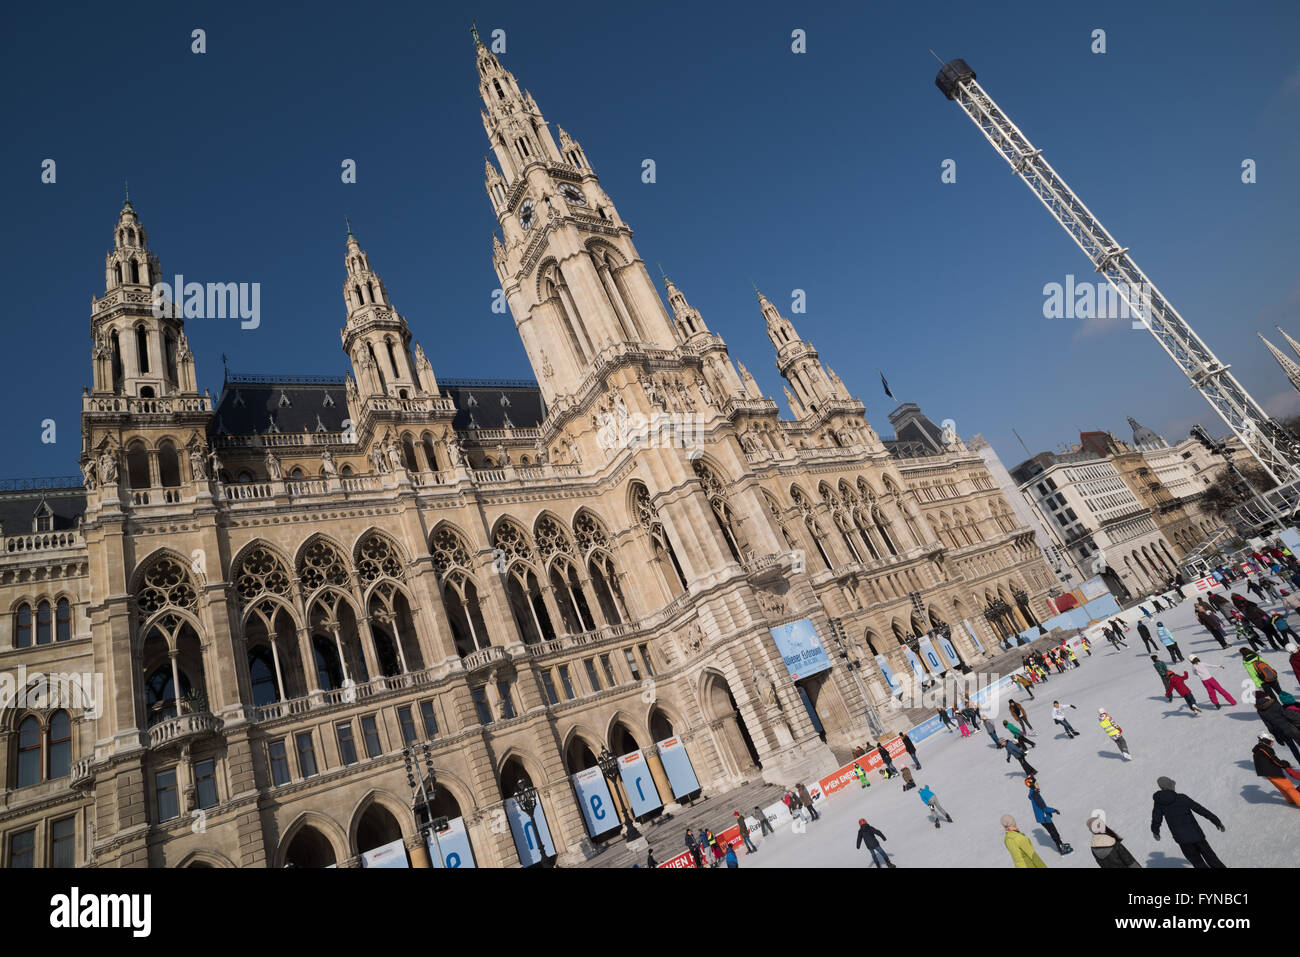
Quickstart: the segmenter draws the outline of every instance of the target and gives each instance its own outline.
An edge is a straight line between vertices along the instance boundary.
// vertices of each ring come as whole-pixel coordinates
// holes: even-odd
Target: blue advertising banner
[[[939,638],[940,646],[951,664],[955,667],[962,662],[952,641],[948,638],[941,636]]]
[[[640,817],[663,806],[643,753],[639,750],[619,757],[618,764],[621,778],[632,809],[633,817]]]
[[[931,673],[942,674],[948,669],[935,650],[929,635],[921,635],[918,640],[918,645],[925,660],[929,664]]]
[[[672,737],[656,743],[656,747],[675,798],[682,798],[699,790],[700,786],[692,766],[687,750],[679,737]]]
[[[463,868],[475,868],[476,864],[469,841],[463,817],[449,820],[447,830],[437,833],[436,840],[432,831],[428,832],[427,842],[433,868],[444,867],[448,869]]]
[[[596,837],[619,826],[616,807],[609,790],[607,781],[598,766],[577,773],[572,776],[574,786],[587,828],[590,836]]]
[[[983,653],[985,650],[975,631],[975,630],[968,619],[963,619],[963,623],[967,632],[971,638],[979,652]]]
[[[830,669],[831,663],[810,619],[802,619],[770,630],[792,680],[796,680]]]
[[[910,648],[903,646],[903,652],[917,679],[923,681],[926,679],[927,675],[920,661]]]
[[[895,676],[887,660],[883,655],[878,654],[873,656],[878,668],[888,684],[891,692],[897,692],[900,686],[898,680]]]
[[[540,836],[542,848],[539,848],[538,834],[528,816],[523,813],[512,796],[505,803],[508,818],[517,851],[522,864],[529,866],[557,853],[547,825],[544,811],[540,801],[534,812],[537,830],[541,832]]]

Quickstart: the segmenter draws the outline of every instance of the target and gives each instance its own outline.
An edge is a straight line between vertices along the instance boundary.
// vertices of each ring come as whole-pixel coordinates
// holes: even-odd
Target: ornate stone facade
[[[847,389],[765,296],[758,303],[796,414],[786,420],[671,282],[665,309],[624,224],[576,141],[560,129],[557,142],[533,99],[481,44],[476,51],[486,129],[496,157],[485,184],[502,233],[492,257],[538,383],[439,381],[351,230],[345,247],[346,377],[230,378],[216,405],[197,386],[181,320],[152,313],[148,286],[160,269],[130,202],[120,214],[103,297],[92,302],[93,385],[83,399],[83,491],[0,492],[6,522],[0,581],[8,622],[0,631],[1,667],[102,675],[102,712],[0,701],[0,836],[6,861],[111,866],[355,866],[360,853],[400,836],[413,848],[419,821],[402,755],[404,743],[429,744],[437,815],[462,816],[479,866],[518,866],[520,859],[500,809],[522,780],[536,785],[560,863],[579,860],[588,841],[569,775],[592,765],[595,752],[645,749],[660,794],[671,794],[654,742],[679,735],[707,794],[759,777],[782,782],[815,777],[871,736],[867,708],[888,702],[874,655],[905,673],[904,639],[949,622],[962,665],[976,667],[998,644],[982,609],[1002,597],[1020,628],[1045,615],[1050,572],[978,456],[952,435],[941,453],[903,457],[882,442]],[[768,630],[808,617],[832,653],[833,669],[793,684]],[[840,633],[865,682],[855,681],[831,636]],[[981,637],[982,653],[959,624],[966,619]]]

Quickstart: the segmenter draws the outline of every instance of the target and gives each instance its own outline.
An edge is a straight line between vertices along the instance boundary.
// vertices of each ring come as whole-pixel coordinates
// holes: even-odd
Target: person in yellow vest
[[[1010,815],[1002,815],[1001,822],[1005,832],[1004,843],[1012,858],[1015,868],[1046,868],[1045,864],[1036,852],[1029,838],[1018,829],[1014,818]]]
[[[861,765],[855,762],[853,766],[853,773],[859,782],[862,788],[870,787],[868,775]]]

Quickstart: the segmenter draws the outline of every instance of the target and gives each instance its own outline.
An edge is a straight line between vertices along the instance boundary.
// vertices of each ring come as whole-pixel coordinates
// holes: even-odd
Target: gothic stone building
[[[794,416],[787,420],[671,282],[665,308],[624,223],[576,139],[551,131],[536,102],[480,43],[476,53],[484,124],[496,161],[487,163],[486,191],[501,232],[492,259],[537,383],[441,382],[354,235],[346,238],[342,345],[351,367],[345,378],[230,378],[216,404],[199,388],[181,317],[150,302],[162,269],[129,199],[115,224],[103,295],[92,302],[93,384],[83,398],[82,484],[0,492],[1,670],[31,681],[0,699],[0,852],[5,866],[357,866],[361,852],[403,838],[417,863],[424,815],[462,817],[478,866],[518,866],[522,859],[500,811],[518,787],[536,787],[559,863],[578,861],[591,846],[569,775],[593,765],[596,753],[644,751],[660,795],[673,797],[655,742],[680,738],[706,795],[752,780],[814,779],[870,737],[869,705],[896,731],[876,656],[905,674],[904,640],[950,623],[959,666],[977,669],[1004,632],[1033,625],[1053,581],[1029,529],[1018,524],[979,457],[949,433],[941,450],[883,443],[843,383],[766,297],[758,302]],[[832,669],[792,682],[769,629],[808,618],[832,653]],[[31,694],[49,674],[86,674],[81,697]],[[402,749],[417,745],[417,773],[435,788],[431,806],[413,800]],[[1011,610],[994,624],[981,613],[998,598]]]

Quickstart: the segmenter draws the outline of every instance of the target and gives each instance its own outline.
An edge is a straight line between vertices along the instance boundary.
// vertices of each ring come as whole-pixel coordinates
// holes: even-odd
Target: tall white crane
[[[944,64],[934,82],[947,98],[956,102],[1071,237],[1128,306],[1133,317],[1139,318],[1194,386],[1279,485],[1300,480],[1300,450],[1291,436],[1269,417],[1161,293],[1097,219],[977,82],[975,73],[963,59],[955,59]]]

